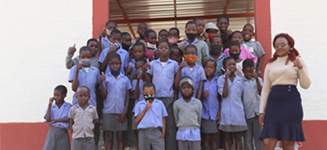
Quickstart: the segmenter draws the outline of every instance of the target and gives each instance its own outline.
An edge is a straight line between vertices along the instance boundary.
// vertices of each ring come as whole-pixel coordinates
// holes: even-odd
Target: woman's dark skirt
[[[300,142],[305,140],[302,127],[303,111],[301,103],[301,99],[300,94],[297,89],[295,85],[274,85],[271,89],[268,99],[265,113],[264,126],[261,134],[259,138],[262,139],[271,137],[280,140],[296,141]]]

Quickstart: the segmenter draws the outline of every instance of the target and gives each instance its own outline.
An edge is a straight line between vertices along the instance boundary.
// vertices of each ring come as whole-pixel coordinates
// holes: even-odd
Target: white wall
[[[87,39],[92,38],[92,0],[1,0],[0,5],[0,45],[1,53],[0,60],[2,64],[0,77],[1,81],[0,116],[0,122],[33,122],[44,121],[43,116],[48,103],[48,99],[53,95],[53,89],[59,84],[65,84],[69,91],[66,100],[72,102],[72,95],[71,86],[68,82],[68,77],[69,71],[65,67],[65,58],[68,47],[76,43],[78,49],[86,44]]]
[[[327,90],[327,80],[325,76],[327,73],[327,65],[326,61],[327,57],[326,40],[327,28],[327,17],[326,12],[327,0],[321,0],[310,1],[306,0],[270,0],[271,4],[272,38],[279,33],[284,32],[289,33],[295,40],[295,46],[299,51],[302,57],[306,63],[308,68],[312,84],[308,90],[300,89],[300,91],[302,98],[302,103],[304,110],[304,120],[327,120],[327,100],[326,96]]]

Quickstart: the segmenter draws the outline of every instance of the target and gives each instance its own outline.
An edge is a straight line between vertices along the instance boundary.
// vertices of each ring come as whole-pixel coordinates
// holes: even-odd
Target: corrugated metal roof
[[[109,0],[109,16],[111,20],[116,20],[125,21],[125,23],[119,23],[118,28],[122,31],[130,32],[127,24],[128,20],[135,20],[129,24],[136,35],[136,31],[138,23],[134,22],[145,22],[148,24],[149,28],[154,30],[158,33],[162,29],[168,30],[172,27],[175,27],[174,12],[174,0],[136,0]],[[206,23],[211,22],[216,23],[216,18],[219,14],[223,14],[227,5],[228,9],[227,14],[229,15],[234,14],[238,15],[245,14],[254,13],[254,0],[187,0],[176,0],[176,8],[177,26],[180,30],[181,36],[183,39],[184,35],[184,27],[186,22],[185,17],[192,18],[192,17],[201,16],[205,17],[208,16],[212,16],[212,17],[204,19]],[[243,17],[235,18],[235,16],[232,18],[230,18],[230,24],[229,28],[234,31],[235,30],[242,30],[243,24],[250,23],[254,25],[254,16],[247,17]],[[147,20],[152,21],[148,19],[156,19],[156,22],[147,22]],[[125,19],[120,11],[120,7],[126,17]],[[178,20],[182,17],[185,18],[182,20]],[[159,21],[163,19],[166,21]],[[230,4],[228,8],[228,3]]]

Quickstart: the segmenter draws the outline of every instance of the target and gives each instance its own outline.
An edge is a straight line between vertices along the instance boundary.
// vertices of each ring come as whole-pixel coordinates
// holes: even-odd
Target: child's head
[[[230,36],[230,40],[233,41],[237,41],[241,44],[243,41],[243,36],[242,32],[238,31],[234,31]]]
[[[193,41],[194,41],[196,37],[198,32],[196,23],[193,21],[188,21],[185,26],[185,33],[188,39],[188,40]]]
[[[151,30],[146,30],[144,34],[145,38],[145,39],[147,42],[146,46],[147,48],[156,49],[157,47],[156,48],[157,40],[157,36],[155,31],[150,29]]]
[[[115,30],[116,28],[117,30],[117,24],[114,20],[110,20],[106,22],[106,31],[107,35],[111,36],[109,35],[111,35],[111,31]]]
[[[196,46],[192,45],[187,45],[185,48],[184,57],[188,63],[194,63],[198,56],[197,55],[197,50]]]
[[[194,86],[192,78],[188,76],[183,76],[185,77],[182,77],[179,83],[179,87],[181,92],[182,97],[185,99],[191,98],[193,96],[194,90]]]
[[[248,79],[252,79],[253,75],[253,74],[255,71],[254,67],[254,63],[253,60],[249,59],[247,59],[243,61],[242,68],[243,68],[242,70],[244,74],[244,76]]]
[[[168,31],[165,29],[161,29],[163,30],[160,30],[158,34],[159,34],[158,37],[158,41],[160,42],[164,41],[168,42]]]
[[[168,38],[168,42],[172,45],[173,45],[177,44],[180,38],[180,33],[179,29],[174,27],[175,28],[171,28],[169,29]]]
[[[163,58],[167,58],[169,57],[170,49],[169,43],[165,41],[161,42],[158,44],[158,50],[157,50],[159,54],[160,57]]]
[[[127,32],[123,32],[122,34],[121,32],[122,44],[122,48],[128,51],[130,46],[131,46],[131,39],[132,41],[131,35]]]
[[[235,62],[234,58],[230,57],[226,57],[223,61],[223,67],[225,71],[230,70],[228,71],[235,72],[236,70],[236,60]]]
[[[86,86],[79,86],[76,91],[76,98],[77,98],[80,105],[84,105],[88,103],[88,101],[90,98],[90,89]]]
[[[145,54],[145,47],[144,43],[140,42],[136,42],[133,46],[133,55],[135,59],[143,58]]]
[[[117,43],[121,43],[121,36],[122,38],[121,33],[119,30],[115,29],[116,30],[111,31],[110,38],[109,37],[110,42],[114,43],[119,42]]]
[[[249,24],[245,24],[242,31],[243,37],[245,42],[246,40],[246,42],[249,41],[250,41],[253,35],[253,33],[254,27],[252,25],[248,23]]]
[[[122,63],[121,64],[121,59],[120,55],[116,53],[113,53],[109,55],[109,63],[108,63],[111,70],[111,73],[116,74],[120,72],[120,68]]]
[[[171,47],[170,48],[170,59],[174,60],[178,62],[179,62],[180,58],[182,54],[182,53],[179,47],[177,46],[173,46]]]
[[[210,47],[211,45],[210,49],[211,53],[216,54],[220,54],[222,52],[223,48],[222,38],[220,36],[216,35],[214,35],[211,40],[210,43],[211,41],[210,45],[211,43]]]
[[[208,35],[209,41],[211,41],[213,36],[216,35],[220,35],[218,33],[219,29],[218,28],[214,23],[210,22],[206,24],[205,28],[205,32],[209,34]]]
[[[141,68],[145,65],[143,64],[146,64],[146,60],[143,58],[138,58],[140,59],[135,59],[135,66],[136,70],[141,69],[143,69]]]
[[[203,19],[201,18],[196,18],[192,20],[196,23],[197,29],[197,31],[198,35],[202,34],[204,31],[205,23]]]
[[[93,55],[93,56],[97,54],[99,45],[99,41],[98,43],[97,39],[92,38],[87,41],[87,46],[91,48]]]
[[[216,61],[215,61],[211,59],[210,59],[206,61],[203,66],[205,71],[206,76],[208,77],[213,76],[216,71],[217,64]]]
[[[231,41],[229,47],[229,52],[230,56],[236,60],[239,58],[240,52],[240,43],[237,41]]]
[[[156,91],[155,86],[154,84],[150,82],[146,82],[143,86],[143,90],[142,94],[143,94],[146,101],[150,101],[154,100],[155,94],[156,94],[155,89]]]
[[[217,18],[217,25],[220,31],[220,32],[225,33],[227,32],[229,24],[229,18],[226,14],[222,14],[223,15],[219,15]]]
[[[83,46],[82,48],[81,46],[79,53],[80,51],[79,58],[82,64],[82,66],[90,66],[90,62],[93,56],[94,56],[92,51],[91,48],[90,48],[87,46]]]
[[[63,102],[65,97],[66,97],[67,92],[67,88],[63,85],[57,85],[59,86],[55,87],[53,95],[54,95],[55,102],[58,104],[58,103],[62,103]]]
[[[144,38],[144,33],[147,29],[148,31],[148,25],[146,23],[142,22],[140,23],[139,23],[137,28],[137,32],[141,38]]]

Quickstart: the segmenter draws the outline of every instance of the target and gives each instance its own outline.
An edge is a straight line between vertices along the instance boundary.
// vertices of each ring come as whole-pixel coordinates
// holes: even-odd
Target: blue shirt
[[[122,64],[121,65],[121,73],[124,74],[125,74],[125,72],[124,68],[127,68],[129,65],[129,53],[125,50],[121,48],[117,50],[116,53],[120,55]],[[108,57],[107,54],[109,50],[109,48],[105,48],[107,49],[103,49],[99,57],[99,62],[102,64],[105,58]],[[109,61],[105,71],[105,74],[108,74],[110,72]]]
[[[155,85],[156,89],[156,97],[174,97],[174,91],[173,87],[174,83],[175,75],[177,73],[178,65],[176,61],[169,59],[168,60],[164,66],[161,65],[160,58],[159,59],[151,61],[150,63],[151,67],[151,69],[147,70],[147,73],[153,75],[152,82]]]
[[[198,91],[200,81],[202,81],[207,79],[205,73],[205,72],[202,66],[200,66],[195,63],[195,65],[191,71],[191,69],[188,65],[181,70],[181,79],[184,76],[190,76],[192,78],[194,86],[194,90],[193,97],[196,97],[196,95]],[[179,90],[179,94],[178,98],[182,98],[181,92]]]
[[[109,45],[110,42],[107,36],[101,38],[101,43],[102,49],[105,49],[110,47],[110,43]]]
[[[218,77],[224,74],[222,70],[223,66],[223,60],[228,56],[223,53],[221,53],[216,62],[217,64],[215,75]],[[216,60],[210,55],[209,55],[209,59]]]
[[[69,111],[72,106],[70,103],[64,102],[60,108],[59,109],[56,103],[54,103],[52,104],[51,109],[51,118],[50,120],[52,121],[57,119],[68,118]],[[64,128],[69,129],[69,122],[56,122],[56,123],[49,125],[49,124],[47,125],[60,128]],[[46,118],[46,116],[48,109],[46,109],[44,117],[45,120]]]
[[[132,112],[135,112],[135,107],[137,103],[143,99],[144,99],[143,96],[142,91],[143,93],[143,86],[146,82],[141,79],[140,78],[139,85],[139,96],[136,100],[135,98],[135,102]],[[132,80],[132,90],[130,91],[135,91],[137,83],[137,79],[133,79],[135,80]]]
[[[201,102],[202,102],[202,118],[208,120],[217,120],[217,114],[219,109],[218,92],[218,82],[217,84],[218,77],[216,76],[214,76],[212,80],[210,82],[207,80],[204,82],[203,91],[202,93],[206,92],[206,89],[208,89],[209,95],[207,98],[203,98]]]
[[[90,66],[89,70],[87,73],[86,71],[84,67],[83,67],[79,70],[78,77],[78,87],[81,86],[87,86],[90,90],[90,96],[91,96],[88,102],[90,104],[96,107],[97,107],[96,94],[96,85],[100,83],[100,74],[99,69],[91,65]],[[76,72],[76,65],[71,68],[68,81],[71,82],[74,80]],[[76,92],[75,91],[73,98],[73,105],[78,104],[78,101],[76,96]]]
[[[107,92],[107,96],[104,100],[104,106],[102,110],[103,114],[122,114],[125,108],[126,94],[127,91],[128,93],[131,88],[131,84],[129,79],[124,75],[120,73],[116,79],[111,73],[110,73],[106,75],[106,79],[103,82],[104,87]]]
[[[162,123],[163,117],[169,116],[168,115],[166,109],[162,101],[155,99],[154,100],[152,103],[151,108],[147,111],[143,117],[143,119],[137,125],[137,129],[142,129],[163,127],[163,121]],[[142,100],[136,104],[135,109],[135,117],[137,117],[145,108],[147,103],[144,99]]]
[[[260,96],[258,92],[257,87],[256,80],[253,78],[249,80],[244,77],[243,78],[243,84],[244,88],[243,95],[243,103],[245,111],[246,117],[248,118],[252,118],[259,115],[260,100]],[[258,77],[261,87],[263,84],[262,79]]]
[[[221,109],[221,120],[220,124],[223,125],[247,126],[245,119],[243,103],[242,102],[243,82],[242,78],[236,75],[235,74],[235,78],[233,82],[229,79],[228,80],[228,95],[229,96],[225,97],[222,96]],[[218,78],[218,91],[220,95],[223,95],[223,91],[226,74],[224,74]]]

